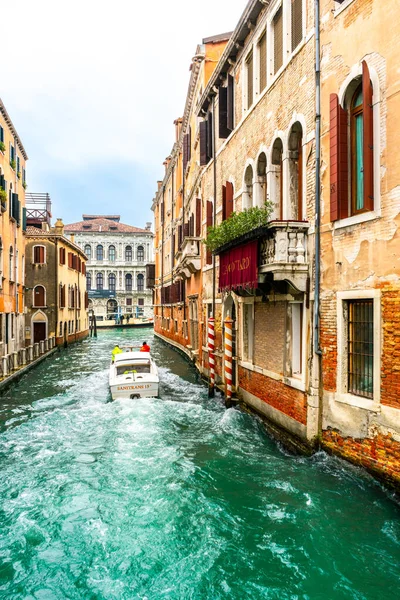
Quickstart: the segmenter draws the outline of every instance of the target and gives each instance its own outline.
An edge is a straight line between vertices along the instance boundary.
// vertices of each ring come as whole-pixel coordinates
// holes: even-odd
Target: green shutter
[[[27,226],[27,209],[24,207],[23,206],[22,213],[22,227],[24,232],[26,232]]]

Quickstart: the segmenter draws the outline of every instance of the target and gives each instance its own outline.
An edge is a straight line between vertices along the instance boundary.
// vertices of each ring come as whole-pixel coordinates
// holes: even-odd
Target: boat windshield
[[[123,375],[140,373],[141,374],[146,373],[150,373],[150,363],[143,363],[141,364],[128,364],[121,366],[117,367],[117,375]]]

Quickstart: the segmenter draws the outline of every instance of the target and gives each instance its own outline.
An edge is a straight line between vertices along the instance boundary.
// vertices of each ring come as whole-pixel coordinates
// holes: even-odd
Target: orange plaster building
[[[0,99],[0,188],[1,204],[0,229],[0,358],[5,357],[23,348],[25,343],[24,288],[25,254],[25,230],[26,222],[25,199],[26,177],[26,162],[28,158],[20,138],[2,101]]]

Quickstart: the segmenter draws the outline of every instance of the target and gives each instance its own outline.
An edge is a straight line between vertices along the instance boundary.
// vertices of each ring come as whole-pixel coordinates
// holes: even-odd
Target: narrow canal
[[[311,458],[291,457],[270,440],[258,420],[235,409],[225,410],[220,399],[209,400],[194,371],[179,355],[145,332],[108,332],[55,355],[26,376],[0,399],[0,598],[19,600],[152,600],[365,599],[400,598],[400,509],[387,492],[358,470],[322,453]],[[121,344],[143,339],[144,334],[152,346],[152,352],[161,369],[161,399],[110,402],[108,387],[108,364],[116,336]]]

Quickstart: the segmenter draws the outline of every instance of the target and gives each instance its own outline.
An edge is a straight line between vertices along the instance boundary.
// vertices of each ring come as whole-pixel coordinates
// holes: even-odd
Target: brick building
[[[400,110],[399,35],[400,5],[396,0],[345,0],[341,2],[322,0],[321,5],[321,26],[323,122],[322,153],[325,166],[322,181],[323,218],[322,229],[321,333],[323,392],[323,441],[327,448],[400,484],[400,325],[399,311],[400,295],[400,244],[397,233],[400,193],[400,170],[397,143],[397,116]]]
[[[31,346],[55,337],[56,344],[61,345],[72,343],[87,337],[89,332],[88,313],[88,303],[86,287],[86,267],[87,257],[75,242],[64,235],[64,226],[60,218],[51,228],[51,203],[47,194],[29,194],[27,208],[26,257],[26,324],[26,346]]]
[[[396,228],[400,177],[396,139],[400,81],[397,65],[398,30],[390,24],[399,22],[400,5],[394,0],[383,4],[375,0],[249,0],[233,34],[224,37],[219,61],[204,77],[208,46],[200,46],[193,62],[184,118],[177,120],[177,138],[153,203],[156,222],[156,334],[185,351],[206,378],[209,374],[207,335],[209,317],[215,317],[216,342],[215,359],[217,385],[225,386],[223,345],[225,319],[233,318],[233,384],[238,397],[267,418],[277,433],[309,447],[322,440],[323,447],[369,469],[395,486],[400,484],[399,293],[399,251]],[[262,209],[267,201],[268,220],[224,242],[211,253],[201,241],[207,239],[209,228],[230,221],[231,214],[254,208]],[[321,116],[319,109],[319,80],[321,84]],[[319,61],[315,56],[320,42]]]

